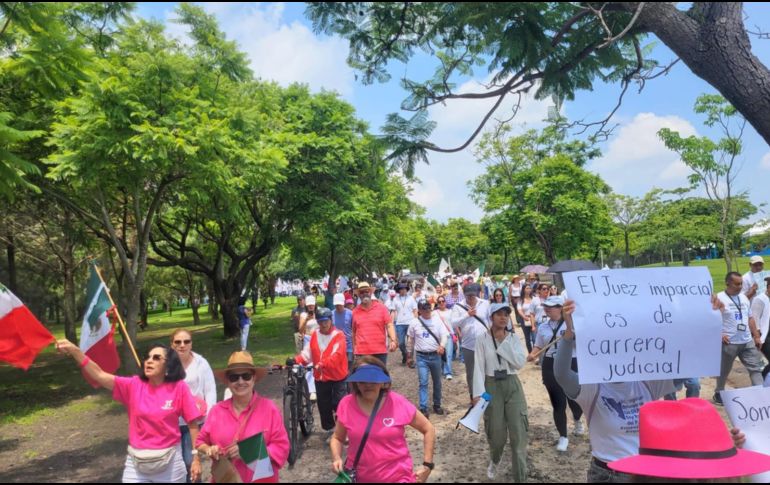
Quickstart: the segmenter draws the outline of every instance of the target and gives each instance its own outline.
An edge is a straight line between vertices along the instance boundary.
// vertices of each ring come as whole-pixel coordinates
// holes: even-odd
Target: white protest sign
[[[770,454],[770,388],[756,387],[722,391],[721,395],[726,413],[734,427],[739,429],[746,435],[746,441],[743,448],[755,452]],[[768,483],[770,479],[770,472],[755,475],[750,478],[753,483]]]
[[[753,280],[753,282],[757,284],[758,288],[756,294],[759,295],[765,293],[767,285],[765,281],[766,277],[770,276],[770,271],[760,271],[762,272],[751,273]]]
[[[711,278],[707,268],[703,267],[675,268],[629,269],[572,272],[563,274],[565,285],[571,299],[577,303],[574,317],[580,384],[620,382],[713,376],[719,375],[721,358],[721,314],[713,309],[710,300],[713,291]]]

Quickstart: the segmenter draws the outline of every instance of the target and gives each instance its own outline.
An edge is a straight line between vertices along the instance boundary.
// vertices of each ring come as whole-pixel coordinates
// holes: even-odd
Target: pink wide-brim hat
[[[639,433],[640,443],[639,454],[607,464],[612,470],[628,474],[677,479],[713,479],[748,476],[770,470],[770,456],[755,452],[735,448],[730,432],[718,412],[710,402],[698,398],[690,398],[679,401],[657,401],[645,403],[640,409],[639,420]]]

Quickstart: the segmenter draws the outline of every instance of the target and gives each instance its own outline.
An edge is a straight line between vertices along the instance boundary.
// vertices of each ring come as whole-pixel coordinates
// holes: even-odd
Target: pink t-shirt
[[[210,446],[217,445],[221,450],[231,446],[242,423],[253,409],[255,409],[238,437],[239,441],[263,432],[265,437],[268,455],[270,457],[274,472],[274,476],[257,481],[277,483],[279,479],[279,471],[287,461],[290,449],[289,440],[280,411],[272,401],[254,393],[250,405],[237,416],[233,410],[232,399],[220,402],[212,408],[196,440],[196,447],[205,444]],[[243,481],[249,483],[253,473],[243,461],[236,458],[233,462]]]
[[[360,306],[360,305],[353,310],[353,319],[352,323],[355,333],[354,351],[356,355],[370,355],[383,354],[388,352],[386,341],[386,329],[391,319],[390,315],[386,307],[382,303],[377,300],[372,300],[372,306],[367,310]]]
[[[114,378],[113,399],[122,403],[127,408],[129,419],[129,444],[138,449],[162,449],[177,445],[181,440],[179,425],[179,416],[189,423],[205,415],[199,409],[186,383],[182,381],[165,383],[156,387],[145,381],[141,380],[139,376]]]
[[[384,483],[408,483],[415,482],[412,460],[405,436],[405,427],[412,422],[416,413],[416,407],[404,397],[390,390],[383,399],[374,421],[357,469],[357,481],[363,483],[379,482]],[[352,467],[370,417],[364,413],[358,405],[355,395],[351,394],[345,397],[340,401],[337,411],[338,422],[346,428],[349,440],[346,468]]]

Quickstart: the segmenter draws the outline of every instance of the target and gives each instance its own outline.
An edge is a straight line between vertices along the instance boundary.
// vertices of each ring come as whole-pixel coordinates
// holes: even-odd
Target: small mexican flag
[[[113,373],[120,367],[120,361],[114,339],[114,326],[110,321],[110,313],[116,310],[113,306],[107,293],[109,291],[96,272],[93,264],[90,269],[90,277],[88,282],[86,300],[86,309],[81,330],[80,349],[106,372]],[[98,384],[83,371],[84,376],[92,386],[96,388]]]
[[[252,481],[272,477],[274,474],[273,468],[268,453],[263,433],[259,433],[251,437],[238,442],[239,452],[242,459],[253,473]]]

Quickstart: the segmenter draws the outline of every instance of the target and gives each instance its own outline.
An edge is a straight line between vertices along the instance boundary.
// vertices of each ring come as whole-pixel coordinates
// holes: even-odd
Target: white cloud
[[[204,3],[202,8],[215,16],[228,39],[236,41],[240,50],[246,53],[256,76],[265,80],[275,81],[284,86],[296,82],[308,84],[315,92],[323,88],[336,91],[345,96],[353,94],[354,72],[346,63],[348,43],[340,38],[317,37],[308,27],[297,21],[289,23],[284,20],[285,5],[281,3],[262,4],[258,3]],[[168,33],[183,40],[187,37],[185,28],[169,20],[174,18],[173,13],[166,23]]]
[[[431,177],[430,179],[424,180],[419,183],[412,184],[413,189],[410,195],[410,199],[414,202],[424,207],[440,207],[444,201],[444,193],[437,179]]]
[[[675,152],[668,150],[656,134],[662,128],[668,128],[678,132],[684,137],[698,134],[695,129],[687,120],[676,116],[659,116],[652,113],[639,113],[629,122],[621,126],[616,137],[610,142],[604,156],[588,165],[588,169],[602,177],[616,192],[640,197],[654,187],[669,189],[688,185],[687,175],[691,172]]]
[[[763,156],[760,162],[760,166],[765,169],[770,170],[770,152],[769,152]]]

